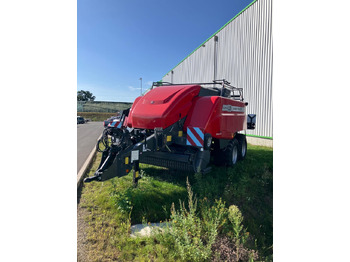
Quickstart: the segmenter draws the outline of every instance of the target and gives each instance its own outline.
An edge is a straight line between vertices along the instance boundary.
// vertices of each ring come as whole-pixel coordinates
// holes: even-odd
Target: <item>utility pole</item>
[[[141,76],[139,80],[141,81],[141,97],[142,95],[142,78]]]

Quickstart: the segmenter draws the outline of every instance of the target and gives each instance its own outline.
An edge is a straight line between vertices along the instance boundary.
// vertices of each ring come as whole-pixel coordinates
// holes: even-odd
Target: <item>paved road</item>
[[[96,145],[97,140],[100,135],[101,135],[103,130],[104,130],[103,123],[104,122],[87,122],[89,123],[82,124],[78,124],[77,127],[77,174],[81,168],[91,152]]]

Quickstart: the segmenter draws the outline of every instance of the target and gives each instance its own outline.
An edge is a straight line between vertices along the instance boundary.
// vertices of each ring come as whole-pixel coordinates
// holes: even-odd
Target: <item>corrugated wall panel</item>
[[[173,78],[171,77],[172,71],[168,72],[166,76],[164,76],[162,80],[168,82],[177,83],[181,83],[188,82],[186,83],[195,82],[210,82],[213,80],[214,68],[213,64],[214,56],[213,49],[214,51],[214,43],[213,39],[211,39],[198,49],[190,56],[185,59],[185,60],[172,70],[173,72]]]
[[[246,130],[248,134],[270,137],[272,137],[272,46],[271,23],[271,1],[259,0],[217,34],[218,38],[218,79],[226,78],[235,86],[244,88],[245,99],[249,102],[247,113],[256,113],[258,123],[255,131]]]
[[[272,126],[273,121],[272,116],[272,33],[271,29],[272,23],[272,0],[258,0],[228,24],[215,35],[218,36],[216,79],[226,79],[233,85],[244,89],[245,100],[249,103],[246,113],[253,113],[257,114],[257,121],[256,130],[251,131],[247,129],[247,134],[258,136],[269,137],[273,137]],[[214,37],[212,37],[194,52],[173,69],[173,83],[196,82],[211,82],[214,77],[214,48],[215,46]],[[162,80],[171,82],[171,70]]]

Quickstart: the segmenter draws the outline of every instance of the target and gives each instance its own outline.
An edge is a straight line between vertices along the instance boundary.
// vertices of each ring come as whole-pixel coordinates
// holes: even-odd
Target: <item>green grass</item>
[[[88,101],[84,102],[82,101],[78,101],[77,104],[77,111],[84,112],[103,112],[116,113],[117,111],[121,112],[121,111],[131,107],[132,103],[126,102],[117,102],[97,101]]]
[[[131,174],[121,178],[116,178],[100,183],[96,182],[85,184],[81,194],[80,207],[88,209],[89,215],[85,218],[89,225],[88,230],[88,242],[89,258],[93,261],[111,261],[119,259],[126,261],[171,261],[180,259],[169,255],[169,248],[153,237],[133,239],[129,237],[130,224],[141,223],[145,221],[158,222],[171,218],[171,206],[173,202],[177,211],[180,207],[179,200],[184,202],[189,201],[186,186],[186,176],[188,178],[194,194],[198,200],[198,206],[199,214],[204,202],[208,205],[214,205],[216,200],[221,198],[227,207],[231,205],[236,205],[242,213],[244,228],[255,241],[255,249],[259,250],[260,259],[268,261],[272,256],[272,210],[273,152],[272,148],[248,145],[248,152],[246,160],[238,162],[233,168],[214,167],[210,173],[205,175],[176,172],[162,168],[145,165],[140,165],[144,176],[140,181],[137,188],[133,188]],[[99,163],[101,157],[99,153],[89,175],[93,174]],[[230,235],[229,229],[222,228],[220,233]]]
[[[92,121],[103,121],[115,115],[114,113],[110,113],[96,112],[77,112],[77,115],[85,118],[86,119],[90,119]]]

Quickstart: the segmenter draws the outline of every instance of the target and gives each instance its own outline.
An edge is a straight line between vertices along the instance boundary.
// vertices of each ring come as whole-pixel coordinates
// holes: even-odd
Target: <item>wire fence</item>
[[[94,101],[77,101],[77,112],[104,112],[113,113],[120,112],[131,107],[132,103],[122,102],[114,102]]]

